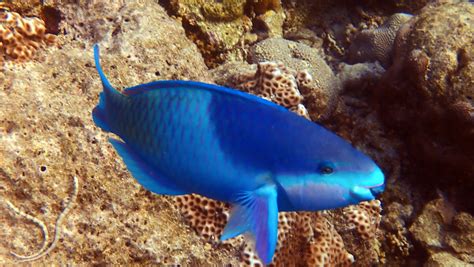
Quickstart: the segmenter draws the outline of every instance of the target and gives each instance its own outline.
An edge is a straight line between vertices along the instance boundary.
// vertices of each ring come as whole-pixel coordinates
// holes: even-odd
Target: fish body
[[[311,211],[341,207],[372,199],[384,189],[384,175],[378,166],[368,157],[354,148],[341,138],[322,127],[299,116],[278,105],[255,96],[220,86],[190,81],[159,81],[128,88],[122,93],[114,89],[106,78],[100,66],[98,46],[94,46],[95,61],[104,89],[100,96],[100,102],[93,112],[93,118],[96,124],[106,131],[116,134],[122,141],[110,139],[112,144],[138,182],[147,189],[157,194],[176,195],[195,193],[217,200],[232,203],[234,207],[221,239],[225,240],[249,231],[255,239],[257,253],[264,263],[270,263],[276,246],[279,211]]]

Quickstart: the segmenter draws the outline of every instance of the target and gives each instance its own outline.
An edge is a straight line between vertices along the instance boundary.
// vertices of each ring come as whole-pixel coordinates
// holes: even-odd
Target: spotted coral
[[[378,199],[366,202],[362,202],[358,205],[349,206],[343,209],[343,213],[347,219],[348,223],[353,225],[356,227],[357,231],[362,238],[367,240],[374,237],[379,226],[381,220],[381,216],[380,214],[382,210],[381,203]]]
[[[328,215],[324,212],[318,212],[314,213],[306,212],[281,212],[279,215],[278,238],[277,248],[272,263],[273,266],[288,265],[295,264],[295,262],[304,262],[311,266],[328,265],[332,265],[346,266],[354,262],[354,257],[346,250],[342,239],[330,221]],[[185,219],[194,230],[200,235],[210,242],[215,243],[220,236],[229,217],[230,206],[224,203],[209,199],[199,195],[190,195],[178,196],[173,199],[174,203],[182,213]],[[240,237],[225,241],[223,245],[229,245],[240,248],[240,261],[247,266],[263,266],[253,249],[253,242]]]
[[[2,51],[3,57],[9,57],[15,60],[27,60],[32,58],[38,48],[47,43],[53,42],[54,36],[46,33],[46,29],[44,21],[38,18],[32,17],[23,17],[18,13],[4,9],[0,9],[0,51]]]
[[[312,76],[305,70],[297,72],[288,68],[282,62],[262,62],[257,64],[257,70],[237,74],[233,77],[232,82],[236,88],[259,96],[268,100],[274,102],[287,108],[296,113],[309,119],[309,115],[308,112],[302,103],[303,97],[298,88],[308,87],[312,80]]]

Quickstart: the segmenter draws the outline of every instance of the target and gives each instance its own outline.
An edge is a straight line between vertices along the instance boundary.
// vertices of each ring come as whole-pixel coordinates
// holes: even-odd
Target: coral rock
[[[188,35],[198,46],[205,59],[208,66],[213,67],[225,60],[226,54],[240,43],[244,36],[252,27],[252,23],[250,19],[244,15],[245,0],[204,1],[204,0],[195,1],[185,0],[171,0],[170,4],[173,13],[182,18]]]
[[[427,184],[441,188],[447,193],[451,201],[467,210],[474,211],[474,203],[464,200],[470,198],[474,187],[474,109],[474,19],[474,4],[463,2],[454,4],[445,4],[424,9],[400,29],[395,40],[394,62],[384,75],[378,91],[382,117],[386,124],[401,134],[406,145],[410,164],[418,177],[415,181],[420,184]]]
[[[357,63],[379,61],[384,67],[388,67],[392,61],[392,52],[396,35],[400,27],[410,19],[412,18],[412,15],[401,13],[397,13],[388,18],[381,26],[375,29],[370,29],[364,30],[357,35],[353,41],[349,49],[348,62],[352,64]]]
[[[323,212],[316,212],[312,213],[306,212],[279,212],[278,240],[277,247],[271,266],[282,266],[296,264],[304,264],[312,266],[329,265],[347,266],[354,262],[354,257],[345,249],[343,241],[341,237],[335,229],[327,215]],[[215,244],[222,232],[229,217],[230,209],[230,205],[219,202],[194,194],[174,197],[174,204],[181,212],[191,227],[210,242]],[[253,244],[250,240],[246,240],[241,236],[224,242],[224,246],[229,245],[240,248],[240,260],[244,265],[251,266],[263,266],[253,249]]]
[[[440,252],[430,256],[424,266],[429,267],[450,267],[454,266],[459,267],[467,267],[472,266],[472,265],[462,261],[458,259],[451,254],[447,252]]]
[[[442,249],[449,252],[451,256],[470,264],[474,264],[474,219],[470,214],[462,212],[457,213],[451,204],[443,197],[427,203],[421,213],[416,219],[409,229],[414,237],[431,256],[432,260],[441,256],[436,254]]]
[[[251,49],[251,59],[253,63],[265,62],[266,61],[281,62],[286,66],[296,71],[307,71],[312,76],[313,80],[306,90],[301,91],[307,101],[307,107],[312,117],[316,119],[327,114],[328,109],[331,105],[332,97],[336,95],[339,90],[339,84],[332,70],[319,54],[318,50],[312,48],[304,44],[287,40],[280,38],[269,38],[254,45]]]
[[[305,70],[298,72],[286,67],[283,63],[271,62],[263,62],[253,65],[234,63],[227,63],[211,71],[211,75],[215,78],[215,81],[219,84],[234,88],[256,95],[283,106],[300,115],[309,119],[309,114],[305,107],[302,103],[303,97],[300,92],[310,90],[313,79],[310,73]]]
[[[32,58],[39,47],[51,42],[54,40],[54,36],[46,33],[45,23],[41,19],[32,17],[33,18],[23,17],[18,13],[6,10],[0,10],[0,49],[3,53],[2,57],[8,57],[17,60],[27,60]]]
[[[382,212],[381,203],[379,200],[374,200],[367,202],[363,202],[358,205],[354,205],[344,208],[343,212],[347,219],[347,222],[353,224],[356,228],[359,234],[362,238],[367,239],[374,238],[377,230],[379,226],[381,218],[381,210]]]

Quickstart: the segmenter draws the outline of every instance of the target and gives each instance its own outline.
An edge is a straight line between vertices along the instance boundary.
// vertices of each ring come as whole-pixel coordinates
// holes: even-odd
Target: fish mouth
[[[383,183],[378,184],[373,186],[365,186],[365,188],[369,189],[373,196],[375,197],[379,195],[383,192],[385,188],[385,184]]]
[[[375,197],[383,192],[385,187],[384,183],[383,183],[371,186],[356,186],[352,188],[350,192],[353,197],[359,201],[369,201],[375,199]]]

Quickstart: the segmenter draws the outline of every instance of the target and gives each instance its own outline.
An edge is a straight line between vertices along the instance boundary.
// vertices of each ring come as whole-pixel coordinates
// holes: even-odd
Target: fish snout
[[[385,188],[385,186],[386,185],[383,184],[379,185],[372,187],[369,188],[371,192],[374,196],[374,197],[377,196],[383,192]]]
[[[384,191],[385,187],[385,180],[384,175],[381,169],[377,166],[376,165],[375,169],[370,176],[369,180],[371,181],[372,185],[368,186],[364,186],[370,190],[374,197],[380,194]]]
[[[382,193],[385,189],[384,176],[383,172],[381,171],[379,167],[375,167],[375,169],[366,180],[371,184],[369,185],[354,186],[350,191],[351,195],[358,201],[367,201],[372,200],[378,195]]]

